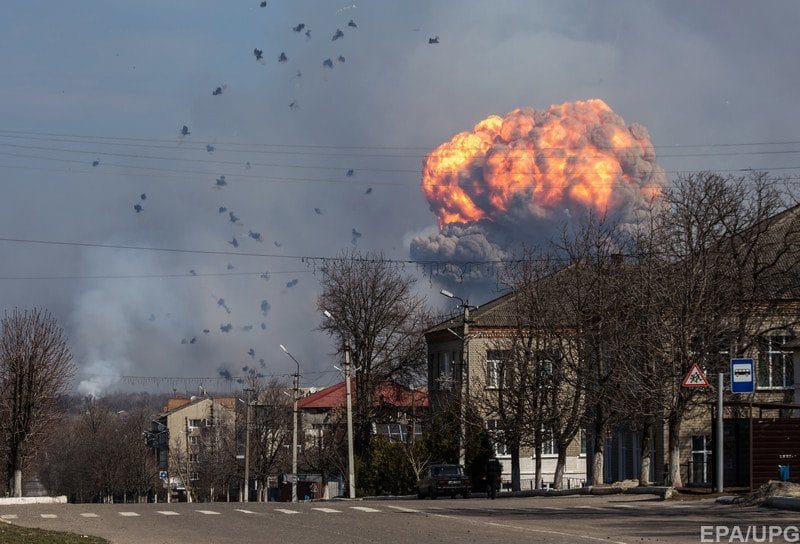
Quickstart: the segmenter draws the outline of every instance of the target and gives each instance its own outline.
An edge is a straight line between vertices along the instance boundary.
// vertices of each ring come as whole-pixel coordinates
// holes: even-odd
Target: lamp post
[[[440,293],[449,298],[456,299],[460,302],[463,309],[463,334],[461,338],[462,342],[462,354],[460,378],[460,407],[459,422],[460,426],[459,433],[459,464],[464,467],[466,463],[466,418],[467,402],[469,395],[469,385],[468,346],[467,346],[469,330],[469,312],[470,308],[468,300],[460,298],[448,290],[442,289]]]
[[[255,391],[251,388],[245,388],[244,390],[246,397],[246,427],[245,432],[244,479],[244,491],[243,502],[249,502],[249,482],[250,438],[251,416],[251,394]]]
[[[293,401],[293,431],[292,454],[292,502],[298,502],[297,483],[298,478],[297,469],[298,430],[298,400],[300,385],[300,364],[287,349],[284,345],[280,344],[280,347],[286,355],[292,359],[297,365],[296,373],[294,374]]]
[[[353,429],[352,412],[352,403],[351,384],[350,377],[351,373],[350,348],[346,343],[343,347],[344,355],[344,373],[346,389],[347,427],[348,453],[348,476],[349,498],[356,499],[354,459]],[[334,317],[327,309],[322,312],[328,319],[335,321]]]

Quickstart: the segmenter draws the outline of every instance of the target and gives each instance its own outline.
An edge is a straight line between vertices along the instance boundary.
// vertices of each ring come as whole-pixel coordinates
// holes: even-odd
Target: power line
[[[439,144],[423,146],[358,145],[348,146],[329,144],[289,144],[247,143],[228,141],[219,141],[214,144],[217,145],[264,147],[306,149],[337,149],[360,150],[430,150],[436,148]],[[36,131],[6,130],[2,129],[0,134],[47,136],[57,138],[80,138],[95,141],[101,140],[128,142],[153,142],[174,144],[177,139],[166,139],[135,137],[83,135],[72,133],[60,133]],[[763,141],[728,142],[683,144],[671,144],[651,145],[657,149],[707,148],[728,147],[792,145],[800,145],[800,140],[768,140]],[[565,149],[565,147],[551,146],[543,149]]]
[[[294,270],[250,272],[228,273],[160,273],[138,274],[75,274],[35,276],[10,275],[6,276],[0,275],[0,280],[56,280],[107,279],[177,279],[211,277],[262,276],[266,274],[270,276],[275,275],[309,273],[309,269]]]

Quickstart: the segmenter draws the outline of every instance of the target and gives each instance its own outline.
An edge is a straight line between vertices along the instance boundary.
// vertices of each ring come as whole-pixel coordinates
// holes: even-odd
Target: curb
[[[589,486],[585,487],[559,490],[553,489],[526,490],[515,492],[498,492],[498,498],[504,498],[513,497],[517,498],[534,497],[556,497],[590,495],[597,496],[602,496],[622,494],[632,494],[637,495],[644,494],[657,496],[661,501],[671,498],[675,488],[660,486],[648,486],[627,488],[606,486]],[[376,496],[360,497],[354,500],[416,500],[416,495],[404,495],[400,496]],[[486,492],[470,493],[470,498],[486,498]],[[333,498],[332,500],[353,500],[345,498]]]
[[[51,497],[6,497],[0,498],[0,506],[20,505],[37,504],[60,504],[67,503],[67,497],[62,495],[63,496]]]

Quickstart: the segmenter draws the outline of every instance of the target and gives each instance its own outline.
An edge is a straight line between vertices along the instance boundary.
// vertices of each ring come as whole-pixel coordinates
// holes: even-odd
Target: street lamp
[[[347,425],[348,452],[349,490],[349,498],[356,499],[354,461],[353,429],[352,414],[352,401],[350,376],[351,372],[350,353],[350,348],[346,343],[343,347],[344,355],[344,372],[346,387]],[[334,316],[327,310],[323,310],[323,314],[330,320],[335,321]]]
[[[293,434],[292,457],[292,502],[298,502],[297,485],[298,476],[297,471],[297,459],[298,437],[298,404],[300,372],[300,363],[287,349],[284,345],[280,344],[280,347],[286,355],[292,359],[297,364],[297,369],[294,375],[293,416]]]
[[[457,296],[453,293],[445,289],[441,289],[440,293],[449,298],[458,300],[463,308],[463,332],[460,336],[450,329],[447,329],[462,341],[462,356],[460,378],[460,401],[459,458],[459,464],[465,467],[466,461],[466,405],[469,395],[469,377],[468,354],[469,314],[470,307],[468,301]]]
[[[245,431],[244,478],[244,491],[243,502],[249,502],[249,477],[250,445],[251,410],[251,395],[255,390],[251,388],[243,388],[246,396],[246,427]]]

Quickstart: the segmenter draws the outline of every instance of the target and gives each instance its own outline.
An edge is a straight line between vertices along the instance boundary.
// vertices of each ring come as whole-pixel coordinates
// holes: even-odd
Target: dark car
[[[454,497],[460,494],[465,498],[469,497],[471,486],[469,478],[465,475],[462,467],[454,464],[436,464],[427,468],[418,482],[418,487],[417,494],[420,499],[427,497],[434,498],[444,495]]]

